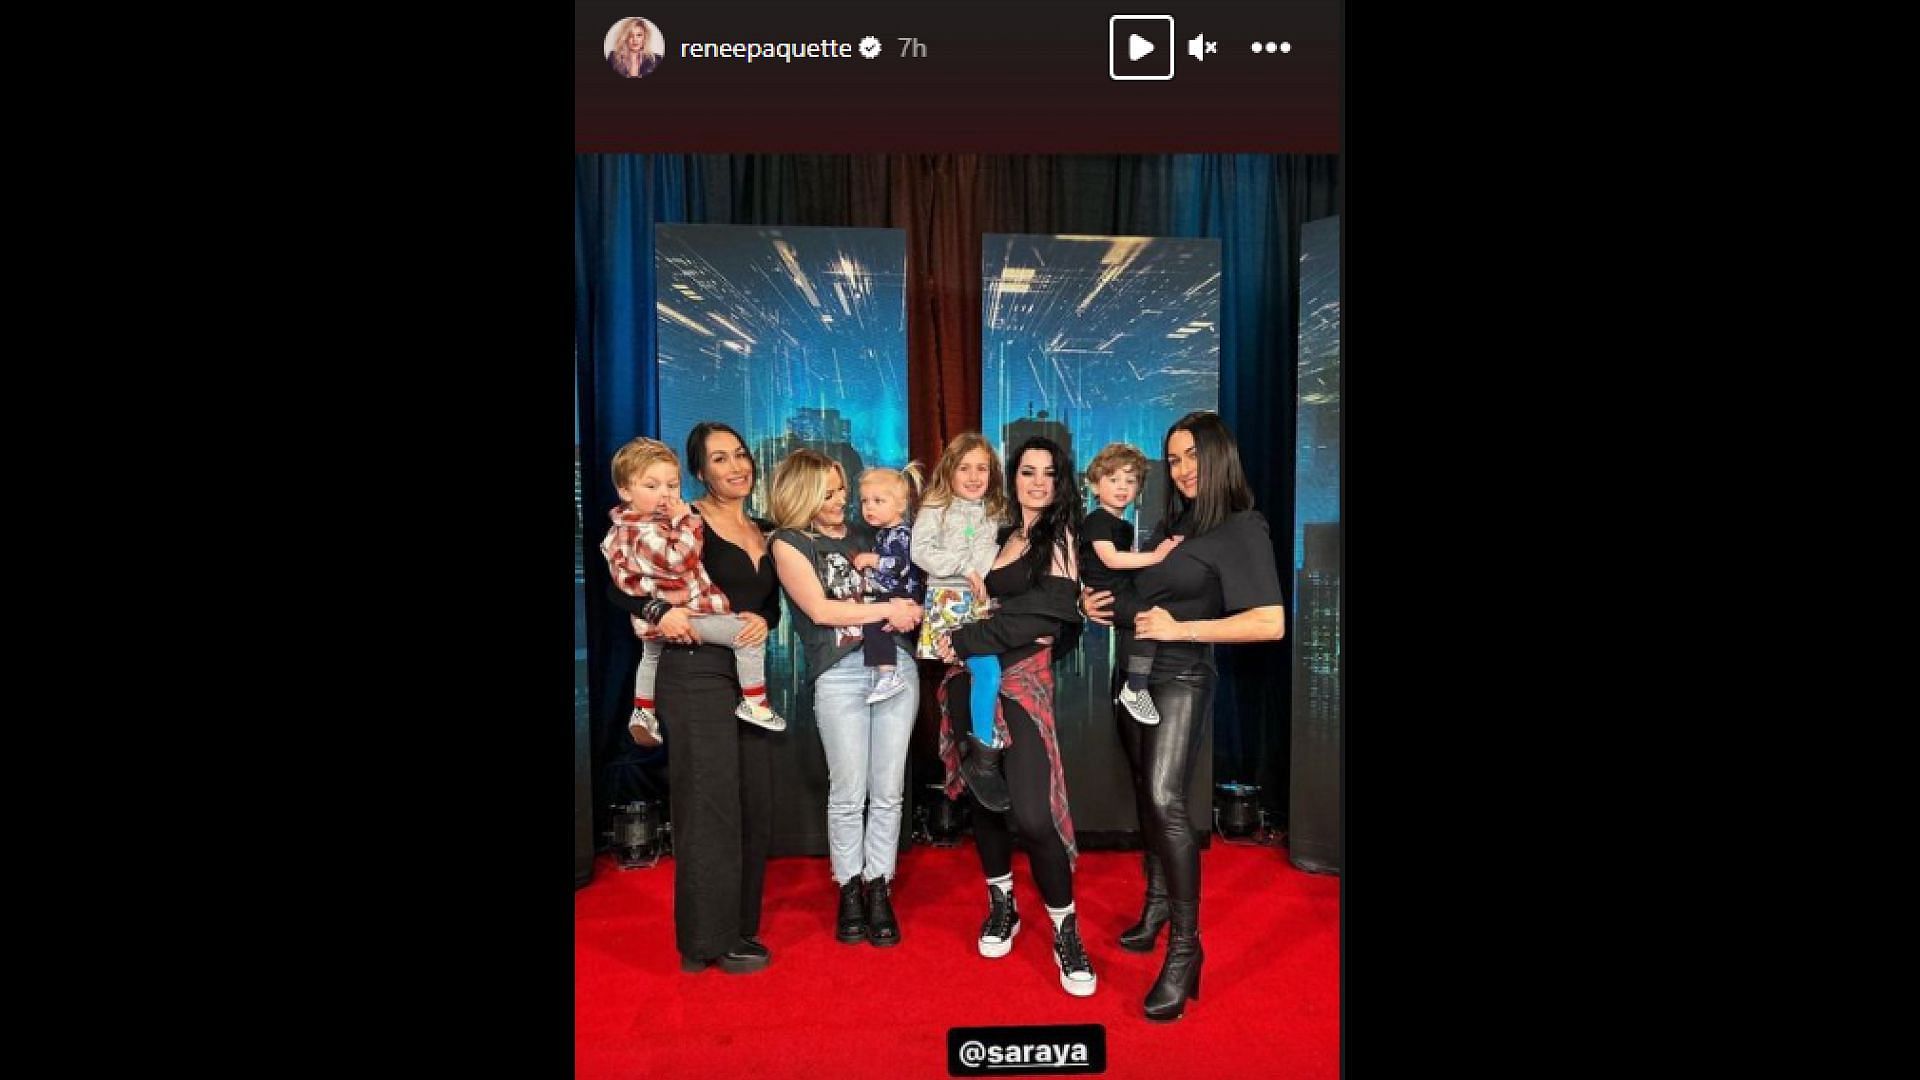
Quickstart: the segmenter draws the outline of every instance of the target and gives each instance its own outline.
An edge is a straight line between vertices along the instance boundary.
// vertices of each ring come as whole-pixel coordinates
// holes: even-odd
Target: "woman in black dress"
[[[1150,950],[1161,926],[1171,924],[1165,963],[1143,1006],[1148,1020],[1178,1020],[1189,996],[1197,998],[1203,957],[1198,937],[1200,882],[1199,843],[1186,801],[1205,724],[1210,724],[1215,677],[1211,645],[1275,641],[1284,635],[1285,604],[1267,522],[1255,509],[1234,438],[1216,413],[1195,411],[1173,423],[1165,442],[1169,486],[1161,534],[1185,538],[1157,565],[1141,570],[1135,580],[1143,611],[1135,617],[1133,630],[1140,638],[1158,641],[1148,687],[1161,721],[1153,727],[1117,718],[1133,772],[1148,856],[1147,902],[1140,924],[1123,935],[1123,944],[1140,951]]]
[[[675,875],[674,932],[684,971],[697,972],[714,963],[730,975],[758,971],[770,964],[770,951],[758,938],[765,863],[772,836],[772,741],[780,736],[739,720],[734,711],[741,694],[732,649],[696,643],[684,609],[675,608],[655,624],[666,641],[656,682],[656,712],[666,730]],[[745,507],[755,481],[755,464],[740,435],[725,423],[703,422],[694,427],[687,442],[685,467],[706,486],[706,494],[692,505],[704,521],[703,566],[747,627],[735,644],[761,643],[780,619],[780,594],[766,536],[771,525],[747,517]],[[638,614],[636,600],[610,588],[610,600]]]

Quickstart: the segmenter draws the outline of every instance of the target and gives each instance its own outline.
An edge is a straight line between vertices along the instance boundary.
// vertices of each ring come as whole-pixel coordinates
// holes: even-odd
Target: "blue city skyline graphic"
[[[828,433],[845,441],[865,464],[904,465],[908,447],[906,392],[905,234],[902,230],[656,225],[656,302],[661,439],[679,451],[693,425],[704,420],[722,420],[740,431],[758,456],[761,443],[793,435],[808,443]],[[764,461],[754,505],[764,513],[774,459]]]
[[[660,225],[656,227],[656,307],[661,440],[680,453],[694,424],[721,421],[739,430],[758,463],[749,512],[763,517],[769,512],[772,475],[779,462],[799,446],[819,451],[841,464],[851,489],[866,466],[904,466],[909,450],[906,404],[906,240],[902,230],[731,226]],[[803,709],[804,665],[792,618],[783,618],[768,640],[768,690],[773,706],[802,731],[812,725],[810,704]],[[860,518],[857,491],[850,490],[848,519],[857,543],[870,543],[870,533]],[[691,501],[703,491],[683,461],[682,494]]]
[[[1047,422],[1064,426],[1076,469],[1083,471],[1095,453],[1110,442],[1129,442],[1157,464],[1130,514],[1143,543],[1158,525],[1164,496],[1163,440],[1170,424],[1189,411],[1218,408],[1221,247],[1219,240],[1105,236],[989,234],[983,238],[983,429],[1003,459],[1021,441],[1009,432],[1059,435]]]
[[[1302,230],[1299,291],[1295,491],[1295,533],[1293,543],[1293,566],[1296,573],[1304,566],[1306,525],[1339,522],[1340,386],[1340,252],[1338,215],[1307,223]]]

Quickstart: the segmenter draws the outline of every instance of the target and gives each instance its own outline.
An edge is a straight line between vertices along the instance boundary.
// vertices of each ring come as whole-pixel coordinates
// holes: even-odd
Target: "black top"
[[[958,656],[999,653],[1003,665],[1010,665],[1038,652],[1037,637],[1054,636],[1052,659],[1057,662],[1077,647],[1081,626],[1078,583],[1052,574],[1036,574],[1026,556],[991,571],[984,579],[989,594],[999,606],[991,618],[964,625],[951,633],[950,640]],[[1007,525],[1000,530],[1002,545],[1013,527]]]
[[[1096,591],[1107,590],[1118,592],[1121,586],[1131,580],[1131,571],[1116,570],[1105,565],[1093,550],[1093,542],[1104,540],[1112,543],[1119,552],[1131,552],[1135,533],[1133,525],[1101,507],[1089,513],[1084,520],[1078,554],[1081,575],[1085,586]]]
[[[1267,522],[1257,510],[1246,510],[1233,515],[1205,535],[1188,536],[1157,565],[1141,569],[1133,579],[1143,609],[1159,605],[1175,618],[1184,621],[1214,619],[1258,607],[1285,604]],[[1151,678],[1172,677],[1206,661],[1208,645],[1162,640],[1157,647]],[[1170,535],[1187,535],[1189,522],[1184,515],[1170,531]]]
[[[757,569],[746,552],[708,526],[703,531],[701,563],[720,592],[725,595],[734,614],[752,612],[761,615],[771,632],[780,621],[780,592],[770,547],[764,555]],[[619,608],[633,615],[640,615],[647,598],[627,596],[609,582],[608,597]],[[771,528],[771,523],[756,519],[749,519],[764,532]]]

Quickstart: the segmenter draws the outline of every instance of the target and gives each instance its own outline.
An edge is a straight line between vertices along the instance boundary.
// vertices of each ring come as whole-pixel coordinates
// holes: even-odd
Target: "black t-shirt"
[[[1135,530],[1132,524],[1108,511],[1102,506],[1087,514],[1084,521],[1078,558],[1083,584],[1094,590],[1112,590],[1118,592],[1121,585],[1131,579],[1131,573],[1110,568],[1100,561],[1093,549],[1093,542],[1102,540],[1112,543],[1119,552],[1131,552]]]
[[[1157,565],[1140,570],[1133,578],[1143,610],[1158,605],[1178,620],[1211,620],[1253,608],[1285,604],[1267,521],[1258,511],[1248,510],[1234,514],[1210,532],[1196,537],[1188,533],[1186,519],[1176,523],[1169,533],[1187,537]],[[1163,640],[1156,651],[1152,678],[1171,677],[1207,660],[1209,645]]]

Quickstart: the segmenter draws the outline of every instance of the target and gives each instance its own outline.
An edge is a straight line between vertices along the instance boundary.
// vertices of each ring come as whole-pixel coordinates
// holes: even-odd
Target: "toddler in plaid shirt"
[[[632,616],[633,629],[643,642],[643,655],[636,674],[634,709],[628,729],[637,744],[657,746],[662,740],[653,697],[662,645],[656,624],[677,605],[689,610],[691,633],[699,642],[733,647],[743,698],[734,712],[740,719],[773,731],[785,731],[786,721],[769,706],[765,691],[765,645],[734,646],[746,623],[732,612],[727,597],[716,588],[700,561],[705,525],[679,495],[679,462],[672,450],[656,440],[640,437],[623,446],[613,459],[612,472],[623,505],[610,511],[611,528],[600,546],[616,587],[629,596],[648,598],[644,616]]]

